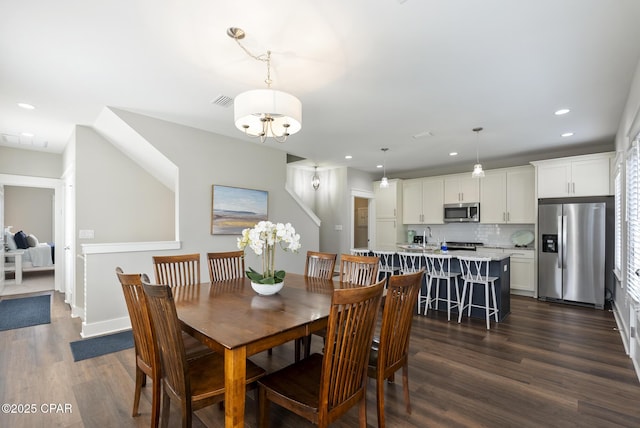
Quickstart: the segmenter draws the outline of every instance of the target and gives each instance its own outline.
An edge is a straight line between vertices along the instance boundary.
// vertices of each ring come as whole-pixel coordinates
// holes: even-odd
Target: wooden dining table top
[[[299,274],[287,273],[285,280],[285,285],[276,295],[260,296],[252,288],[249,278],[235,279],[212,283],[204,283],[187,287],[174,287],[173,292],[177,311],[184,330],[193,335],[216,350],[232,349],[243,346],[248,348],[247,355],[251,355],[265,349],[323,328],[328,318],[333,290],[340,287],[340,282],[331,280],[306,277]],[[287,338],[287,331],[293,337]]]

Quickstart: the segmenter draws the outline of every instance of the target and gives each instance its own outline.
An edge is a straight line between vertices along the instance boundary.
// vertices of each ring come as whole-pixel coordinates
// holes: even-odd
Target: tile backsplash
[[[464,223],[456,224],[448,223],[450,224],[428,225],[431,229],[431,237],[429,237],[429,229],[424,225],[408,225],[406,229],[415,230],[417,236],[421,236],[425,233],[428,244],[436,244],[444,240],[452,242],[480,242],[485,245],[508,246],[512,246],[511,236],[515,233],[522,230],[527,230],[534,233],[535,229],[533,224],[484,224]]]

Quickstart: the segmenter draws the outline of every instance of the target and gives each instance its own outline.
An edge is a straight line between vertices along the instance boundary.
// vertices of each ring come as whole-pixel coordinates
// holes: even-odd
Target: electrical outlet
[[[94,239],[94,230],[79,230],[79,239]]]
[[[335,225],[335,230],[337,231],[341,231],[343,230],[343,226],[341,225]]]

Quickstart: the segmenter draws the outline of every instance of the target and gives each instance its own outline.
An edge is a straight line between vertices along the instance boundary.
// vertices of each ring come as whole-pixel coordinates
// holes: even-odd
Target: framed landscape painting
[[[268,191],[217,185],[212,185],[212,194],[211,234],[240,235],[243,229],[252,227],[260,221],[267,220],[268,210]]]

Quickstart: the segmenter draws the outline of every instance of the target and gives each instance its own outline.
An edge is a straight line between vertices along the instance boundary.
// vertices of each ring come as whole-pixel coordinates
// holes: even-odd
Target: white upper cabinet
[[[426,178],[407,180],[403,180],[403,224],[442,224],[443,220],[444,186],[442,177],[434,177],[430,178]]]
[[[376,214],[376,227],[375,244],[369,248],[377,250],[395,250],[398,243],[405,243],[407,238],[406,229],[402,223],[402,203],[403,197],[401,180],[394,179],[389,181],[389,188],[380,189],[380,182],[374,182],[374,190]]]
[[[481,192],[480,211],[481,223],[496,224],[515,223],[520,224],[535,223],[535,195],[534,168],[530,166],[520,167],[486,171],[485,177],[480,179]]]
[[[533,167],[527,166],[508,169],[506,174],[507,180],[507,223],[522,224],[535,223],[536,217],[536,213],[535,204],[536,200],[535,193],[535,171]]]
[[[581,156],[543,161],[531,162],[537,169],[538,198],[566,197],[611,195],[610,178],[610,165],[613,154],[609,153],[598,154]]]
[[[376,218],[396,218],[398,214],[399,205],[401,205],[402,197],[400,184],[398,180],[388,180],[389,188],[380,189],[380,182],[374,182],[374,190],[376,213],[375,212]]]
[[[480,202],[480,190],[479,179],[471,177],[471,173],[465,173],[463,174],[459,174],[444,176],[444,203]]]

